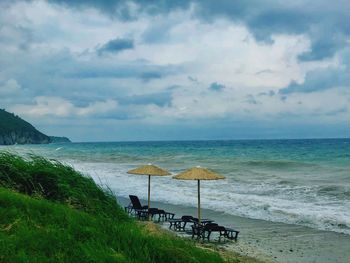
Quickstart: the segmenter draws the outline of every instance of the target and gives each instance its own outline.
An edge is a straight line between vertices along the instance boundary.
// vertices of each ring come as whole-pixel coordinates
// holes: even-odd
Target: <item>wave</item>
[[[126,171],[135,165],[143,163],[155,163],[165,167],[176,173],[184,168],[197,165],[206,166],[226,175],[226,179],[213,182],[202,182],[202,199],[203,207],[218,211],[240,216],[271,221],[302,225],[320,229],[350,234],[350,179],[348,171],[350,161],[347,151],[326,147],[321,149],[317,147],[313,150],[301,150],[295,146],[294,150],[288,147],[280,148],[274,148],[267,145],[263,147],[264,151],[258,150],[247,145],[242,148],[227,147],[215,148],[212,153],[208,148],[182,146],[162,147],[151,147],[147,144],[140,147],[136,145],[130,146],[98,144],[99,146],[81,144],[73,144],[56,151],[57,146],[17,146],[13,148],[22,152],[34,152],[47,157],[65,161],[84,173],[92,176],[97,183],[108,186],[120,196],[128,197],[129,193],[134,193],[143,198],[147,198],[147,178],[142,176],[127,176]],[[187,206],[195,206],[197,201],[195,182],[183,182],[166,177],[152,179],[152,200]],[[302,152],[307,152],[307,156],[302,156]]]
[[[284,160],[250,160],[248,161],[242,161],[239,163],[246,166],[257,167],[278,168],[282,169],[287,168],[292,168],[309,167],[318,166],[315,164],[303,162],[294,161]]]
[[[320,195],[328,195],[333,196],[338,198],[342,198],[347,199],[345,198],[350,198],[350,187],[346,186],[338,185],[328,185],[326,186],[319,186],[317,190],[317,194]]]
[[[275,182],[252,183],[239,181],[221,180],[202,183],[202,203],[204,207],[220,212],[251,218],[306,226],[318,229],[343,233],[350,235],[350,215],[348,191],[342,186],[307,186],[290,184],[288,179]],[[130,176],[125,172],[131,167],[131,163],[123,165],[108,163],[75,163],[74,167],[83,172],[91,175],[97,183],[107,185],[120,196],[127,197],[131,192],[145,199],[147,198],[147,178],[142,176]],[[194,182],[174,180],[166,177],[152,180],[152,189],[158,189],[152,192],[152,200],[178,205],[195,206],[197,197]],[[342,192],[346,196],[339,196]]]

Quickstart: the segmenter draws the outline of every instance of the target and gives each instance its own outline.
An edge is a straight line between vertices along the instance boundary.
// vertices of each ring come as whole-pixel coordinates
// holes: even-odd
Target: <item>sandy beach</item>
[[[204,182],[201,188],[202,218],[209,218],[220,224],[240,231],[238,242],[210,243],[226,251],[230,251],[266,262],[299,262],[303,263],[316,262],[324,263],[333,262],[350,263],[349,206],[349,159],[348,153],[349,140],[300,140],[296,141],[239,141],[217,142],[163,142],[103,143],[83,143],[67,145],[29,146],[17,146],[12,149],[24,153],[29,151],[68,163],[82,173],[90,176],[100,185],[107,186],[120,196],[119,201],[124,206],[130,202],[126,198],[129,194],[136,194],[146,205],[147,191],[147,180],[146,176],[128,175],[127,171],[143,163],[154,162],[176,174],[185,168],[200,165],[210,167],[226,176],[226,180]],[[177,216],[197,214],[197,193],[194,182],[185,182],[181,180],[173,180],[169,177],[160,177],[152,180],[151,200],[152,206],[176,213]],[[168,223],[163,223],[162,227],[168,230]],[[186,234],[176,233],[188,238]],[[240,262],[247,262],[245,258]]]
[[[211,243],[216,244],[223,249],[236,252],[244,256],[252,257],[264,262],[303,263],[309,263],[313,262],[322,263],[348,263],[350,260],[350,236],[348,235],[327,231],[323,231],[301,226],[250,219],[217,212],[207,209],[202,209],[203,217],[211,219],[222,225],[234,228],[240,231],[239,237],[237,242],[228,241],[219,243],[214,239]],[[162,203],[158,202],[152,202],[152,207],[157,207],[174,212],[176,216],[196,214],[196,208]],[[129,200],[122,197],[118,197],[119,203],[124,206],[128,204]],[[167,229],[169,224],[166,222],[161,224],[164,229]],[[179,233],[179,235],[190,238],[187,234]],[[145,204],[145,199],[141,201]]]

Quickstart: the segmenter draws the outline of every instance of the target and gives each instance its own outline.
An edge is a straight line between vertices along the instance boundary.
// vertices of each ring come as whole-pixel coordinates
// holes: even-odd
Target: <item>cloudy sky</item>
[[[50,135],[65,135],[76,141],[205,139],[350,137],[350,0],[302,0],[288,1],[282,0],[164,1],[128,1],[110,0],[100,1],[86,0],[14,1],[0,0],[0,107],[17,114],[29,121],[42,131]]]

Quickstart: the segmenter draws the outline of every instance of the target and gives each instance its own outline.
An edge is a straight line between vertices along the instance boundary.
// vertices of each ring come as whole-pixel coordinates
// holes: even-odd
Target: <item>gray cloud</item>
[[[213,82],[215,83],[212,83],[209,87],[210,90],[217,91],[222,91],[225,87],[224,85],[217,82]]]
[[[175,26],[177,21],[173,21],[170,19],[163,23],[157,23],[153,24],[143,32],[142,37],[143,41],[147,43],[159,43],[167,41],[167,40],[169,36],[169,31]]]
[[[37,96],[58,96],[68,99],[77,106],[84,107],[90,103],[97,100],[104,100],[107,98],[119,100],[137,104],[141,104],[149,102],[150,104],[163,105],[168,104],[170,100],[169,96],[170,90],[163,93],[142,96],[130,97],[129,93],[130,85],[140,85],[140,93],[149,93],[152,91],[143,90],[142,83],[172,75],[180,74],[183,70],[180,66],[167,65],[163,66],[150,64],[150,62],[144,60],[124,63],[102,57],[93,58],[93,60],[88,60],[76,58],[68,49],[63,50],[38,57],[25,53],[21,52],[16,61],[9,59],[5,53],[1,53],[3,58],[0,62],[0,87],[4,86],[11,76],[16,76],[17,83],[22,86],[21,92],[15,99],[16,104],[20,103],[25,104],[32,103],[33,98]],[[0,96],[0,102],[5,106],[9,106],[14,103],[14,99],[7,94],[5,97]],[[124,81],[129,81],[126,85]],[[119,82],[123,79],[123,83]]]
[[[153,109],[171,107],[174,97],[191,97],[202,89],[206,89],[206,94],[222,96],[207,89],[228,92],[224,85],[214,81],[221,78],[214,77],[204,80],[198,72],[192,72],[191,65],[166,65],[163,60],[159,65],[142,59],[124,62],[117,57],[107,55],[135,48],[134,40],[117,38],[104,43],[92,53],[88,51],[78,57],[70,52],[69,41],[55,46],[57,40],[62,40],[60,31],[54,31],[49,27],[50,34],[37,34],[35,25],[30,29],[13,26],[10,18],[6,26],[20,33],[6,35],[1,31],[0,45],[6,46],[13,54],[4,49],[0,49],[0,83],[3,84],[13,77],[21,87],[21,94],[14,99],[5,99],[0,96],[4,106],[15,104],[32,104],[31,100],[37,96],[61,97],[66,99],[77,107],[85,107],[96,101],[103,101],[107,99],[118,101],[118,109],[112,112],[105,112],[94,115],[93,119],[87,121],[90,126],[89,135],[94,128],[95,123],[101,120],[99,138],[111,138],[111,128],[118,126],[123,128],[126,138],[132,139],[139,138],[169,138],[170,131],[174,131],[174,138],[179,137],[181,126],[176,120],[171,120],[173,126],[162,135],[147,131],[142,134],[130,134],[135,126],[124,126],[130,120],[138,120],[147,114],[146,105]],[[243,98],[244,102],[255,108],[264,103],[264,96],[277,96],[287,105],[290,100],[289,92],[311,92],[339,86],[349,86],[350,80],[350,57],[347,52],[350,26],[348,18],[350,9],[348,1],[338,0],[336,4],[323,0],[316,3],[309,0],[289,2],[280,0],[250,1],[241,0],[216,2],[207,0],[199,1],[137,1],[141,9],[130,8],[130,2],[109,0],[103,1],[88,1],[49,0],[49,2],[65,6],[77,11],[89,7],[93,7],[108,15],[107,24],[115,19],[127,20],[148,19],[149,25],[139,35],[130,33],[139,43],[149,47],[155,44],[167,45],[174,40],[167,38],[178,21],[168,21],[161,25],[153,20],[155,14],[165,14],[176,9],[188,9],[191,3],[196,4],[190,18],[200,23],[211,23],[222,17],[244,26],[260,41],[271,42],[273,34],[303,34],[311,38],[311,51],[301,55],[300,60],[317,60],[337,55],[341,58],[341,67],[315,70],[306,74],[304,83],[293,83],[281,89],[279,96],[269,89],[256,95],[250,95]],[[218,128],[216,132],[208,133],[204,136],[223,138],[232,138],[231,129]],[[196,89],[184,89],[183,93],[174,91],[181,79],[186,81]],[[110,120],[125,120],[122,125],[110,125],[102,122],[102,118]],[[235,117],[230,116],[227,120],[217,119],[218,127],[222,127],[223,123],[232,123]],[[252,129],[242,128],[243,136],[249,130],[254,130],[252,137],[260,136],[255,131],[257,126],[251,122]],[[270,69],[257,71],[255,75],[272,75]],[[330,111],[329,115],[347,112],[345,107],[339,110]],[[66,127],[77,125],[77,119],[69,119]],[[45,48],[45,39],[52,34],[53,38],[49,39],[50,50]],[[190,131],[194,120],[190,116],[187,121]],[[285,136],[290,130],[281,131],[278,126],[279,136]],[[49,120],[46,125],[48,130],[56,120]],[[81,129],[76,129],[76,138],[81,140],[80,134]],[[198,130],[193,130],[192,137],[198,139]],[[211,127],[211,124],[201,122],[199,126]],[[179,78],[164,79],[172,75],[176,76],[182,74]],[[186,107],[186,100],[176,102]],[[65,134],[70,128],[64,127],[61,133]],[[187,74],[199,75],[200,81],[195,77]],[[43,52],[34,49],[44,47]],[[155,113],[151,118],[158,119]],[[266,127],[265,132],[269,131],[271,127]],[[227,131],[226,135],[221,134],[223,130]],[[323,132],[327,136],[333,133]],[[299,113],[295,120],[301,118]],[[296,125],[294,131],[301,127]],[[13,2],[6,1],[8,6]],[[291,116],[285,116],[288,121]]]
[[[267,96],[272,97],[276,94],[275,91],[271,90],[267,92],[262,92],[257,95],[259,96]]]
[[[239,0],[237,1],[224,1],[219,4],[209,1],[202,2],[199,14],[205,19],[212,19],[213,16],[225,16],[235,21],[240,22],[248,26],[258,40],[269,41],[272,35],[281,33],[294,34],[307,34],[310,38],[312,42],[312,46],[311,51],[300,57],[303,60],[313,60],[320,59],[331,56],[339,49],[347,45],[346,41],[349,37],[350,31],[350,22],[348,18],[350,14],[350,2],[346,0],[340,0],[333,2],[322,0],[316,2],[310,1],[294,1],[293,4],[285,1],[263,1],[257,0],[249,1]]]
[[[167,106],[171,105],[172,98],[172,94],[169,90],[165,90],[167,91],[156,93],[147,94],[139,95],[128,96],[118,99],[118,100],[121,104],[126,105],[130,104],[143,105],[154,104],[161,107]]]
[[[146,65],[141,63],[137,64],[119,64],[112,65],[100,63],[96,63],[92,65],[88,64],[79,64],[79,67],[77,67],[67,68],[61,71],[62,77],[73,78],[117,78],[124,79],[131,78],[140,79],[144,81],[148,81],[161,78],[165,76],[181,73],[181,68],[174,66],[166,66]]]
[[[97,53],[100,55],[104,54],[105,53],[118,53],[124,50],[131,49],[135,48],[134,47],[134,43],[132,39],[127,39],[118,38],[110,40],[101,47],[97,49]]]
[[[195,77],[189,76],[187,77],[189,81],[196,83],[198,83],[199,82],[197,78]]]
[[[317,60],[332,56],[337,50],[346,46],[350,33],[350,2],[347,0],[338,0],[334,3],[327,0],[311,1],[310,0],[289,2],[281,0],[253,0],[249,1],[241,0],[234,1],[226,0],[217,2],[210,0],[194,0],[190,1],[180,0],[174,1],[138,0],[140,1],[133,1],[139,5],[141,12],[145,12],[152,15],[162,13],[167,13],[176,9],[188,9],[192,2],[196,5],[195,13],[197,17],[209,22],[214,20],[219,17],[225,17],[247,26],[258,40],[265,41],[271,41],[272,34],[307,34],[310,38],[312,42],[312,47],[311,51],[300,56],[300,60]],[[136,19],[137,14],[133,14],[127,2],[119,0],[113,0],[95,1],[91,0],[85,1],[51,0],[50,2],[61,4],[75,8],[83,8],[87,6],[92,6],[112,16],[122,19]],[[155,41],[159,41],[161,36],[166,36],[166,32],[172,25],[159,25],[145,33],[145,40],[149,42]]]
[[[69,50],[65,49],[46,56],[34,59],[25,55],[16,61],[16,67],[14,67],[10,64],[5,64],[8,69],[7,75],[15,74],[19,77],[20,83],[26,83],[26,86],[33,82],[33,88],[38,89],[37,84],[34,83],[42,83],[42,81],[38,81],[37,77],[40,78],[50,79],[50,83],[52,83],[52,79],[56,78],[67,79],[79,79],[80,81],[84,79],[100,79],[107,78],[126,79],[131,78],[147,81],[161,78],[166,76],[180,74],[183,70],[182,66],[172,65],[156,65],[144,60],[140,60],[128,62],[120,62],[117,60],[102,57],[85,60],[77,59]],[[10,71],[13,67],[14,71]]]
[[[341,69],[323,69],[321,70],[317,70],[307,73],[306,77],[304,82],[300,84],[293,82],[285,88],[281,89],[280,92],[282,94],[286,94],[296,92],[313,92],[341,86],[350,84],[350,79],[349,72]]]
[[[269,69],[264,69],[266,70],[261,70],[257,72],[254,73],[254,75],[255,75],[270,74],[275,72]]]
[[[342,65],[341,67],[333,68],[326,68],[314,70],[307,73],[304,82],[299,84],[295,82],[290,83],[287,87],[280,89],[279,94],[287,94],[295,92],[313,92],[317,91],[324,90],[336,87],[350,87],[350,48],[340,53],[340,61]]]
[[[163,77],[161,72],[157,71],[147,71],[149,72],[145,72],[141,73],[140,77],[145,81],[148,81],[154,79],[159,79]]]
[[[128,1],[118,0],[101,0],[97,1],[93,0],[77,0],[73,1],[67,0],[49,0],[49,2],[63,5],[67,7],[79,8],[93,7],[107,14],[112,17],[116,17],[123,20],[133,20],[137,18],[130,7]],[[169,1],[161,0],[139,0],[135,1],[131,1],[138,4],[141,12],[145,12],[151,14],[155,14],[168,12],[181,8],[186,8],[190,5],[190,1],[182,0]]]
[[[261,104],[260,102],[255,99],[254,95],[250,94],[246,96],[246,102],[249,104],[258,105],[256,104]]]

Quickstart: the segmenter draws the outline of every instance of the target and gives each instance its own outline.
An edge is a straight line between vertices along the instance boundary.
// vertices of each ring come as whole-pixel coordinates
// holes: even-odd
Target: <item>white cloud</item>
[[[12,96],[17,94],[21,91],[21,87],[15,79],[9,79],[2,85],[0,85],[0,95],[4,97],[7,96]]]
[[[116,109],[118,105],[117,101],[113,100],[99,101],[91,103],[84,107],[78,107],[73,104],[69,101],[63,98],[57,97],[48,97],[42,96],[35,98],[35,104],[31,105],[16,105],[10,108],[10,110],[18,114],[25,116],[37,117],[40,116],[48,116],[46,115],[61,117],[85,116],[89,116],[97,114],[106,113],[112,111]]]
[[[223,92],[219,93],[212,91],[192,93],[190,97],[182,95],[187,91],[179,91],[175,93],[170,107],[161,107],[154,105],[142,108],[143,117],[151,122],[158,123],[169,123],[169,120],[188,120],[229,119],[237,119],[269,121],[278,119],[306,121],[310,123],[317,122],[326,122],[331,123],[335,122],[342,123],[350,118],[350,91],[348,87],[340,87],[327,90],[318,91],[307,93],[295,93],[291,94],[287,97],[275,93],[274,95],[265,95],[257,94],[253,95],[229,94]]]
[[[19,42],[21,37],[20,33],[24,30],[30,32],[32,42],[31,45],[31,52],[36,52],[43,54],[52,52],[66,48],[73,52],[79,53],[89,49],[92,50],[97,46],[117,37],[122,37],[132,35],[142,29],[144,24],[142,21],[128,22],[122,22],[118,20],[111,20],[111,18],[102,14],[98,11],[92,8],[86,8],[82,10],[69,9],[59,5],[54,5],[42,0],[28,2],[26,1],[18,1],[11,5],[0,13],[0,20],[3,24],[0,30],[1,35],[11,41]],[[12,46],[11,50],[15,50]]]

